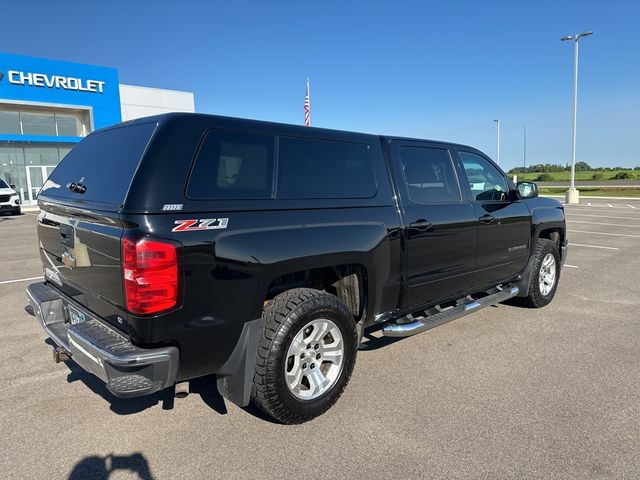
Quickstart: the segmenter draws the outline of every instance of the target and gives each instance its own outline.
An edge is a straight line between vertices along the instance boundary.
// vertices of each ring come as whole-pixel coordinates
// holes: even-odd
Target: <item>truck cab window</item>
[[[461,198],[460,191],[449,151],[441,148],[435,148],[404,146],[400,148],[400,158],[410,200],[417,203],[440,203],[459,202]]]
[[[474,200],[483,201],[491,200],[498,201],[506,200],[508,190],[506,180],[499,170],[483,157],[469,152],[459,151],[460,156],[469,182],[469,186]]]

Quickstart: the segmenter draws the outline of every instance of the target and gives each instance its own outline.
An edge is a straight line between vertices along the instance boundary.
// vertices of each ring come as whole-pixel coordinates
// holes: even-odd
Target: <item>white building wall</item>
[[[120,84],[119,86],[121,106],[121,112],[123,121],[159,114],[173,112],[195,112],[195,107],[194,94],[190,92],[177,91]]]

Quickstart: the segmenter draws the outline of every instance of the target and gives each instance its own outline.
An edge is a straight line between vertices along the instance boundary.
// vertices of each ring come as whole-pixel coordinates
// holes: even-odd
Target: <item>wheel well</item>
[[[311,288],[328,292],[338,297],[348,308],[357,322],[364,318],[367,279],[366,270],[362,265],[350,264],[334,266],[323,267],[293,272],[276,277],[270,284],[265,298],[265,303],[282,292],[296,288]]]
[[[555,242],[559,249],[561,242],[563,239],[563,231],[559,228],[551,228],[543,230],[539,233],[539,238],[544,238],[549,239]]]

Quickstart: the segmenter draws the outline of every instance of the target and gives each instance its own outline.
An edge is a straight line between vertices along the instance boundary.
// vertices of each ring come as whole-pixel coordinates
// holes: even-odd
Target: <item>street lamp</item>
[[[566,203],[575,204],[579,203],[579,193],[575,186],[576,143],[576,133],[577,111],[578,68],[579,39],[594,34],[590,30],[576,35],[567,35],[561,38],[561,41],[565,41],[574,40],[574,83],[573,106],[573,123],[572,146],[572,155],[571,174],[570,187],[566,194]]]
[[[494,122],[496,123],[497,131],[497,138],[496,143],[497,141],[496,154],[496,162],[500,167],[500,120],[495,118]]]

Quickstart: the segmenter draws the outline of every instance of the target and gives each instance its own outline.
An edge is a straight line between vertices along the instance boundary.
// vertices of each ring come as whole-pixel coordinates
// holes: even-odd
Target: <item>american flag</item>
[[[305,122],[305,126],[309,127],[310,125],[310,105],[309,84],[309,79],[307,79],[306,88],[306,92],[304,104]]]

